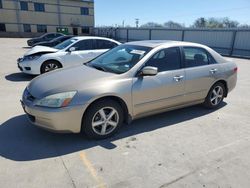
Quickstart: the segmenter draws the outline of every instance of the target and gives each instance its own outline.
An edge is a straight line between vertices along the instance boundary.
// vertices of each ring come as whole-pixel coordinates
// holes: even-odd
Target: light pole
[[[139,18],[137,18],[135,19],[136,27],[137,29],[139,26]]]

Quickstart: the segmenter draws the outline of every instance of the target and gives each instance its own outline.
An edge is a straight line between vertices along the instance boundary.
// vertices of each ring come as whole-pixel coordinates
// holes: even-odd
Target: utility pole
[[[137,18],[135,19],[136,27],[137,29],[139,26],[139,18]]]

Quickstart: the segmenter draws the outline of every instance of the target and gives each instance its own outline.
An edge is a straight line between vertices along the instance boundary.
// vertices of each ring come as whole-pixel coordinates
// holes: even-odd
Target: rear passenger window
[[[184,52],[185,60],[184,58],[186,68],[199,66],[208,65],[209,63],[209,59],[207,54],[206,51],[200,48],[190,47],[184,47]]]
[[[212,55],[208,54],[209,62],[209,64],[217,64],[216,60],[214,59]]]
[[[163,50],[162,50],[156,53],[145,65],[146,66],[151,66],[156,67],[158,68],[158,72],[160,72],[179,69],[181,68],[181,63],[180,52],[179,48],[168,48]]]
[[[96,49],[111,49],[117,46],[117,44],[113,42],[104,40],[96,40]]]

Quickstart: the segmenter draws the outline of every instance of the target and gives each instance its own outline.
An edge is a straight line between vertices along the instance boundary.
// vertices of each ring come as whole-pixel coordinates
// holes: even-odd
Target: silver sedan
[[[139,42],[132,42],[121,45],[111,50],[91,61],[81,66],[62,70],[57,70],[38,77],[31,81],[23,93],[22,101],[22,105],[32,123],[40,127],[57,132],[70,132],[77,133],[82,132],[89,137],[97,139],[109,137],[116,132],[124,122],[128,123],[135,119],[158,113],[197,104],[202,104],[208,108],[217,108],[232,89],[236,86],[237,76],[237,67],[235,63],[229,61],[208,47],[203,45],[193,43],[170,41],[141,41]]]

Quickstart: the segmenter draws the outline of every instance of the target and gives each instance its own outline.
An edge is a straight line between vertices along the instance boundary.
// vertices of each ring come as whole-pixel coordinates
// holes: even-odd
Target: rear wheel
[[[223,84],[219,82],[215,84],[214,84],[210,90],[208,94],[204,103],[204,106],[211,109],[216,108],[222,103],[225,96],[226,90],[224,84]]]
[[[63,67],[61,65],[59,62],[55,61],[47,61],[43,63],[41,69],[41,74],[45,74],[44,73],[52,71]]]
[[[86,134],[89,138],[96,139],[103,139],[108,137],[116,133],[122,124],[124,119],[123,115],[123,111],[120,105],[115,101],[105,99],[107,100],[102,100],[92,104],[86,112],[83,118],[82,125],[82,132]]]

